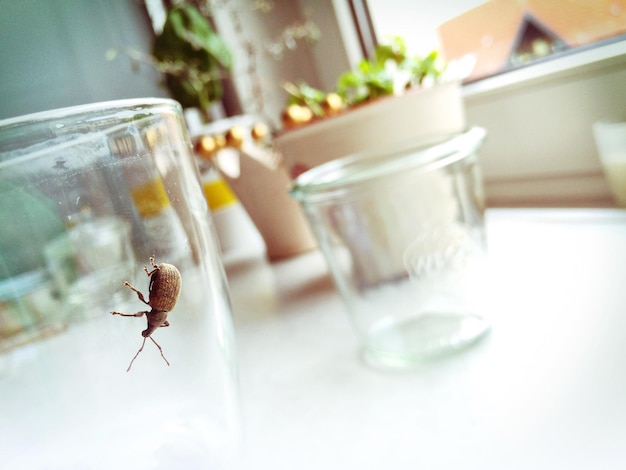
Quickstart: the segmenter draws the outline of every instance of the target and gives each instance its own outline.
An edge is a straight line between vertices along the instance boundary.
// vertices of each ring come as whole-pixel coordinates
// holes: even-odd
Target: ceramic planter
[[[293,177],[322,163],[338,158],[365,151],[406,142],[427,146],[444,140],[466,129],[466,121],[461,88],[458,83],[452,82],[431,87],[407,91],[403,95],[385,97],[353,108],[337,115],[318,120],[284,132],[275,139],[275,147],[281,153],[288,172]]]

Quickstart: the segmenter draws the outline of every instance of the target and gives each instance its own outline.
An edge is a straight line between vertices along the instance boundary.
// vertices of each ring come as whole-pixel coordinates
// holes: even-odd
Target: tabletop
[[[237,337],[245,440],[238,468],[245,469],[490,469],[609,469],[626,468],[626,211],[615,209],[491,209],[487,211],[489,273],[487,314],[493,324],[490,335],[471,349],[454,356],[424,363],[406,372],[386,372],[369,368],[359,357],[357,343],[321,253],[315,251],[271,264],[258,252],[226,264]]]

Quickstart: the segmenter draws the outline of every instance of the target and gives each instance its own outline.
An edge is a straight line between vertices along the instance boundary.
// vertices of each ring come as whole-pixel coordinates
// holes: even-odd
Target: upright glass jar
[[[334,160],[307,171],[296,179],[290,194],[301,202],[319,242],[361,344],[365,359],[372,365],[388,368],[405,368],[425,360],[454,352],[473,344],[490,329],[481,306],[483,297],[485,246],[483,187],[476,153],[486,134],[483,129],[475,128],[426,149],[409,144]]]

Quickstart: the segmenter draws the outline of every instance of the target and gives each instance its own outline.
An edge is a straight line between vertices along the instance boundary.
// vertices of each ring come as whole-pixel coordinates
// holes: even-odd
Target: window
[[[626,0],[453,0],[367,0],[376,35],[380,41],[387,35],[403,35],[412,51],[420,53],[441,47],[448,59],[474,53],[477,60],[473,73],[463,86],[468,125],[479,125],[487,129],[488,136],[481,152],[488,204],[495,205],[570,206],[605,206],[613,204],[600,166],[591,130],[593,122],[604,119],[626,121],[626,26]]]
[[[486,0],[440,0],[436,1],[424,0],[366,0],[378,40],[382,41],[385,37],[399,35],[405,38],[410,49],[417,54],[424,54],[439,47],[439,42],[437,28],[442,23],[484,3]]]
[[[404,37],[411,48],[420,53],[440,48],[448,59],[456,59],[466,55],[473,55],[477,60],[475,69],[468,81],[472,81],[506,72],[546,59],[626,38],[626,0],[557,0],[549,2],[542,0],[448,0],[437,2],[402,0],[367,0],[377,37],[381,39],[390,35],[399,35]]]

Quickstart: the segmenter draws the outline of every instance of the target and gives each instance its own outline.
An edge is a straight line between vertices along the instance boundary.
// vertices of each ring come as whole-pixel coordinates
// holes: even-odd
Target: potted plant
[[[388,43],[377,46],[372,59],[364,59],[355,70],[348,71],[339,77],[335,90],[328,92],[317,90],[305,84],[287,84],[286,88],[290,95],[283,117],[284,129],[275,140],[276,148],[282,155],[291,177],[329,160],[376,148],[408,141],[419,142],[425,146],[439,142],[462,131],[466,126],[464,107],[459,81],[453,79],[435,51],[423,58],[408,55],[404,40],[396,36]]]

